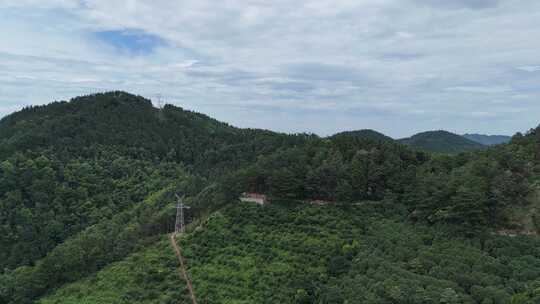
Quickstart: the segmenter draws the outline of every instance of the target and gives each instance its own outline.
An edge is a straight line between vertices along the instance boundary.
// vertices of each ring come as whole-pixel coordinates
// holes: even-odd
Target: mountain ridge
[[[488,146],[507,143],[511,140],[512,136],[502,135],[490,135],[474,133],[467,133],[462,135],[464,137],[468,139],[482,144]]]
[[[418,133],[408,138],[397,139],[397,141],[415,148],[421,149],[433,152],[446,153],[457,153],[478,150],[484,148],[485,146],[479,143],[473,141],[451,132],[443,130],[438,130],[434,131],[429,131]]]
[[[373,130],[350,131],[323,138],[306,134],[290,135],[255,129],[240,129],[173,106],[156,109],[145,98],[122,92],[109,92],[24,110],[0,121],[1,164],[0,173],[0,246],[7,249],[0,252],[0,303],[31,304],[61,289],[52,304],[86,295],[89,303],[100,303],[101,295],[120,303],[150,303],[160,290],[166,291],[165,303],[173,303],[179,294],[161,280],[170,275],[163,269],[170,265],[170,249],[166,256],[151,249],[171,228],[174,222],[174,193],[185,194],[190,209],[186,215],[205,222],[202,229],[191,231],[182,245],[196,272],[194,288],[220,299],[264,299],[272,295],[281,302],[293,298],[300,303],[323,302],[366,302],[355,293],[358,274],[347,272],[367,266],[356,262],[377,260],[378,266],[399,269],[410,281],[392,280],[392,285],[410,291],[409,303],[427,296],[418,286],[428,286],[438,303],[442,293],[458,302],[469,303],[507,299],[525,290],[537,276],[511,276],[521,284],[510,293],[510,286],[495,285],[489,280],[477,287],[449,275],[442,281],[429,275],[433,261],[408,250],[409,237],[418,250],[428,250],[440,240],[457,248],[469,259],[499,254],[502,261],[512,255],[510,248],[518,246],[526,256],[534,255],[534,243],[520,240],[499,242],[495,233],[509,227],[518,230],[523,214],[527,214],[527,230],[539,229],[535,178],[540,177],[538,129],[514,138],[510,144],[458,155],[433,153],[405,145]],[[243,283],[230,290],[220,274],[243,281],[246,273],[260,277],[254,265],[270,262],[270,270],[260,283],[269,287],[263,294]],[[242,192],[265,193],[275,207],[243,206],[237,199]],[[380,276],[366,276],[365,295],[382,296]],[[125,295],[109,288],[106,295],[101,293],[96,278],[105,282],[124,282]],[[155,267],[148,264],[140,271],[129,272],[138,259],[164,261]],[[302,270],[307,260],[314,263],[308,278]],[[287,278],[288,289],[282,289],[273,283]],[[444,247],[439,249],[441,256],[456,255]],[[311,206],[310,201],[325,201],[325,206]],[[492,277],[498,273],[487,270],[481,276]],[[279,251],[266,250],[269,241]],[[280,229],[288,235],[279,233],[271,237],[271,232]],[[111,265],[122,273],[104,269]],[[448,132],[434,132],[444,139]],[[393,289],[383,296],[392,299]],[[396,256],[380,254],[396,251]],[[514,272],[522,271],[517,262]],[[345,216],[351,225],[342,224]],[[422,283],[412,288],[418,278]],[[516,254],[515,259],[528,259]]]

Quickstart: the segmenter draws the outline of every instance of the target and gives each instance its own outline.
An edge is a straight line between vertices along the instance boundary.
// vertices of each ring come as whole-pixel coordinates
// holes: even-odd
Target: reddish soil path
[[[170,241],[175,251],[175,253],[179,261],[180,265],[180,274],[184,279],[186,281],[187,287],[191,297],[192,301],[193,304],[197,304],[197,302],[191,281],[186,270],[186,264],[183,257],[181,253],[181,250],[176,241],[176,233],[172,233],[170,236]]]

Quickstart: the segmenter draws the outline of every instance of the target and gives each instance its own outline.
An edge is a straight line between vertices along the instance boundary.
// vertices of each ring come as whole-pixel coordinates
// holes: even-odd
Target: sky
[[[212,0],[153,1],[139,0],[0,0],[0,117],[27,106],[46,103],[98,92],[121,90],[168,103],[203,113],[236,126],[262,128],[288,133],[307,132],[324,136],[345,130],[374,129],[396,138],[408,136],[421,131],[443,129],[458,133],[473,132],[508,135],[526,131],[540,124],[540,1],[534,0],[273,0],[216,1]]]

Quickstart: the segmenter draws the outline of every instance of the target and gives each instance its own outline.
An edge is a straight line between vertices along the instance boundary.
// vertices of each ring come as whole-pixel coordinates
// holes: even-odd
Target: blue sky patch
[[[97,39],[121,52],[125,52],[134,55],[146,55],[152,53],[155,49],[157,47],[166,45],[166,41],[160,37],[138,30],[129,29],[125,30],[115,30],[95,32],[94,34]]]

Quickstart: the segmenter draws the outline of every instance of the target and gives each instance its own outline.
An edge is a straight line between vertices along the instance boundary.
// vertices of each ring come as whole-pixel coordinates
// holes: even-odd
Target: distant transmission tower
[[[160,93],[156,96],[157,98],[156,105],[158,108],[158,118],[161,122],[162,121],[164,120],[163,107],[162,94]]]
[[[184,233],[185,231],[184,210],[185,209],[189,209],[191,208],[183,203],[184,197],[184,196],[180,197],[177,193],[175,195],[177,199],[177,206],[176,211],[177,209],[176,216],[175,229],[175,233]]]
[[[163,107],[162,94],[160,93],[156,96],[157,98],[156,105],[160,111],[161,109],[162,111]]]

